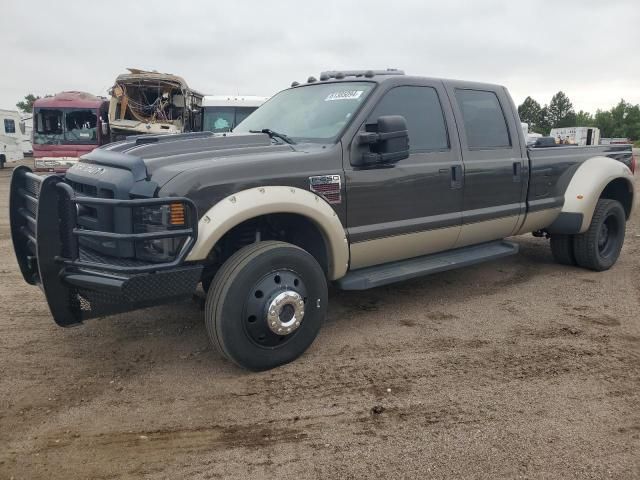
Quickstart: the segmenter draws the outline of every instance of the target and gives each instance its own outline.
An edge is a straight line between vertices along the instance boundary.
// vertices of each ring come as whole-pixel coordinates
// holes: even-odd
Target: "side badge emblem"
[[[337,204],[341,203],[341,179],[340,175],[321,175],[319,176],[313,176],[309,177],[310,186],[310,190],[325,199],[330,204]]]

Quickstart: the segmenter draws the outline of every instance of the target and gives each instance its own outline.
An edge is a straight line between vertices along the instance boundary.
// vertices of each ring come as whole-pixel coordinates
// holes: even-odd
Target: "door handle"
[[[522,166],[521,162],[513,162],[513,166],[512,164],[513,170],[513,182],[520,182],[521,180],[521,176]]]
[[[454,189],[458,189],[462,187],[462,179],[463,175],[462,170],[462,166],[460,165],[456,165],[451,167],[451,188]]]

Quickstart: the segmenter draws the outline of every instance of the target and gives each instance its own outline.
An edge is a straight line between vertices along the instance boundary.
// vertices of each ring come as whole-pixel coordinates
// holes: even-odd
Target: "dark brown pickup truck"
[[[326,315],[328,282],[342,289],[365,289],[517,253],[517,245],[502,239],[527,232],[550,238],[553,255],[559,262],[601,271],[612,266],[619,256],[634,197],[632,177],[635,163],[630,146],[527,148],[516,109],[504,86],[409,76],[396,70],[328,72],[278,93],[229,134],[198,133],[179,135],[134,137],[93,150],[63,176],[37,176],[24,167],[16,168],[12,179],[10,209],[14,247],[25,281],[42,287],[55,321],[63,327],[104,315],[146,307],[191,296],[200,282],[207,293],[205,319],[210,340],[229,360],[252,370],[270,369],[299,357],[314,340]]]

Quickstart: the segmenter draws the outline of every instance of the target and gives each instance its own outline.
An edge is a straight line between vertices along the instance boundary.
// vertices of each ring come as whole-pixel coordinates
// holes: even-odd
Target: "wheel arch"
[[[285,215],[291,218],[299,218],[309,222],[321,234],[326,256],[326,274],[331,281],[340,278],[348,271],[349,251],[345,230],[333,208],[325,201],[313,193],[293,187],[279,186],[266,186],[245,190],[226,197],[211,207],[200,219],[198,225],[198,238],[186,261],[201,261],[206,259],[215,247],[227,234],[240,225],[265,217],[276,215]]]
[[[565,200],[560,215],[547,230],[552,233],[572,234],[585,232],[589,228],[598,200],[604,198],[618,200],[623,206],[628,219],[631,214],[634,202],[634,193],[633,174],[625,164],[611,158],[598,156],[590,158],[580,165],[571,179],[565,193]]]

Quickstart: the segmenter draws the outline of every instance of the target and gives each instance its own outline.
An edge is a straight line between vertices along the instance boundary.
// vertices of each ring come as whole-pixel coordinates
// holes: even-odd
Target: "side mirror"
[[[104,136],[107,136],[108,134],[108,124],[104,122],[101,122],[100,127],[101,134]]]
[[[24,135],[26,132],[26,124],[24,120],[21,120],[19,123],[19,128],[22,135]]]
[[[390,115],[378,117],[376,124],[367,125],[367,131],[358,135],[358,142],[369,146],[369,152],[365,152],[360,159],[360,166],[366,165],[387,164],[399,161],[409,157],[409,141],[407,125],[404,117],[399,115]]]

